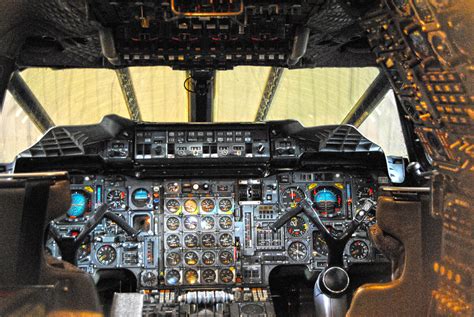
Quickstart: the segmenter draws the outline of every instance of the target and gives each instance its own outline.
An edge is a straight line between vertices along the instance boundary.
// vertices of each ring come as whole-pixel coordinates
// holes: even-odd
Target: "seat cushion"
[[[378,227],[374,228],[375,240],[384,245],[390,256],[397,256],[398,240],[403,245],[404,255],[403,261],[399,267],[403,268],[401,274],[390,283],[366,284],[358,288],[353,297],[348,316],[425,316],[427,311],[427,304],[424,298],[424,292],[423,283],[425,274],[422,253],[421,203],[417,201],[398,201],[390,197],[382,196],[378,198],[377,213],[377,219]]]

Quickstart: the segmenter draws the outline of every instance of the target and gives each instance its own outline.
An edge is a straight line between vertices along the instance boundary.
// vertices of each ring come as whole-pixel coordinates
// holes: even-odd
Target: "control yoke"
[[[76,236],[67,237],[61,236],[57,229],[54,225],[50,224],[49,229],[50,234],[57,244],[61,252],[62,258],[64,260],[75,265],[77,251],[90,233],[104,218],[106,218],[114,222],[126,232],[130,236],[135,239],[138,236],[140,232],[132,227],[122,218],[109,210],[109,206],[106,204],[102,204],[84,225],[80,233]]]
[[[370,199],[365,199],[364,204],[356,212],[352,221],[342,234],[334,237],[323,223],[320,218],[317,211],[313,207],[312,203],[308,198],[304,198],[297,207],[289,210],[269,227],[276,232],[279,229],[293,217],[303,212],[317,228],[321,233],[322,237],[328,246],[328,259],[327,266],[330,267],[336,266],[343,267],[343,254],[345,246],[352,235],[357,229],[367,218],[370,210],[375,207],[376,203]]]

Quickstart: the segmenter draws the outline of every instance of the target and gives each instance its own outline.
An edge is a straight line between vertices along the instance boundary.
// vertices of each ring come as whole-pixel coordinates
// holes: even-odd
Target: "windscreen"
[[[305,126],[340,124],[345,117],[371,84],[379,73],[378,69],[373,67],[357,68],[316,68],[310,69],[282,70],[278,80],[272,82],[272,69],[268,67],[253,67],[241,66],[228,71],[216,71],[212,112],[213,122],[254,122],[257,118],[257,114],[268,89],[274,89],[265,120],[277,120],[294,119],[299,121]],[[116,114],[130,119],[130,114],[116,71],[104,69],[75,69],[55,70],[44,68],[30,68],[19,73],[44,110],[50,117],[54,125],[77,125],[98,123],[106,114]],[[134,67],[129,69],[130,78],[136,97],[136,101],[143,121],[156,122],[189,122],[189,93],[184,86],[188,72],[173,70],[168,67]],[[0,162],[10,162],[17,153],[34,143],[44,133],[31,121],[31,116],[11,94],[7,94],[0,117]],[[362,126],[364,132],[392,154],[406,155],[401,129],[396,110],[394,98],[384,98],[385,110],[381,114],[387,114],[388,118],[380,118],[380,111],[376,119],[369,117],[366,121],[371,123],[370,128]],[[374,124],[383,120],[387,122],[383,127]],[[389,142],[395,135],[399,142]]]

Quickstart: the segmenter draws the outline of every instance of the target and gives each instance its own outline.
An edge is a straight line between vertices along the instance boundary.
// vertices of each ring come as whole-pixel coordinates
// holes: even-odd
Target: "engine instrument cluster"
[[[164,197],[164,283],[169,286],[202,284],[204,285],[227,284],[235,281],[235,252],[234,219],[235,196],[234,183],[230,181],[218,181],[217,183],[208,181],[200,181],[190,182],[174,180],[163,183]]]

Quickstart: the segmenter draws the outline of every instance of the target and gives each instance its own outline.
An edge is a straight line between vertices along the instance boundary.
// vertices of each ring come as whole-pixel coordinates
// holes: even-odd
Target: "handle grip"
[[[302,212],[302,207],[300,206],[295,207],[297,208],[291,209],[290,209],[283,215],[273,223],[269,226],[274,232],[275,232],[281,228],[287,222],[293,217]]]

